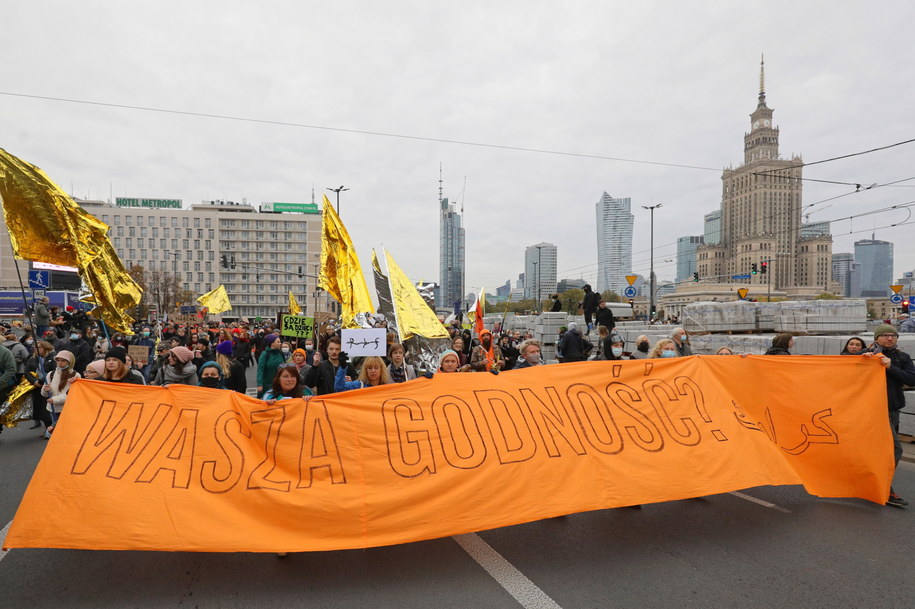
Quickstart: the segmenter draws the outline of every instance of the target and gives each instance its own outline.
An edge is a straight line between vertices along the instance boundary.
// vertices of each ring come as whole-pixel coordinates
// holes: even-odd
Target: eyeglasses
[[[295,368],[297,364],[293,363],[283,363],[278,366],[278,369],[289,368]]]

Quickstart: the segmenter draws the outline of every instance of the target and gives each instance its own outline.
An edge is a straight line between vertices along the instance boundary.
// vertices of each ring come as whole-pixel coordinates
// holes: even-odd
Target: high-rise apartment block
[[[632,272],[632,243],[634,216],[631,212],[631,198],[613,198],[605,191],[596,205],[596,216],[598,271],[596,291],[601,292],[610,289],[620,294],[628,285],[624,277]]]
[[[697,272],[696,255],[698,247],[704,243],[704,235],[697,236],[685,236],[677,238],[677,272],[676,281],[679,282],[692,278],[693,273]]]
[[[884,297],[890,294],[889,287],[893,282],[893,243],[873,239],[856,241],[854,245],[854,258],[860,269],[860,297]]]
[[[524,266],[525,272],[524,295],[525,299],[543,300],[557,291],[557,248],[554,244],[546,243],[539,243],[525,248],[525,261]]]
[[[457,210],[455,205],[446,198],[440,198],[439,202],[440,212],[440,286],[438,292],[438,306],[444,308],[453,308],[456,302],[463,302],[464,295],[465,265],[465,234],[462,225],[462,216]]]

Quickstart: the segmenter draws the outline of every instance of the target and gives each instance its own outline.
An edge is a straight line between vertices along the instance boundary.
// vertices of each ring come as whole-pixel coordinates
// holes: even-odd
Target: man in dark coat
[[[601,298],[600,294],[593,292],[591,287],[588,283],[583,286],[584,296],[581,306],[583,311],[588,332],[593,329],[592,317],[598,308]]]
[[[355,380],[357,376],[354,368],[346,363],[346,357],[342,363],[340,359],[341,351],[341,339],[337,336],[333,336],[328,339],[327,346],[327,359],[312,367],[306,374],[304,384],[308,387],[315,387],[318,395],[334,393],[334,387],[337,370],[340,365],[345,365],[347,369],[346,376],[350,377],[349,380]]]
[[[905,397],[903,391],[903,386],[915,386],[915,365],[909,355],[897,348],[898,333],[894,327],[886,323],[877,327],[874,333],[875,343],[870,350],[870,354],[880,358],[880,362],[886,369],[887,399],[890,425],[892,430],[894,442],[894,458],[897,466],[902,454],[902,448],[898,435],[900,416],[899,412],[905,405]],[[898,507],[908,506],[908,501],[901,497],[891,488],[887,504]]]
[[[72,325],[68,333],[68,339],[58,351],[65,350],[71,352],[74,356],[74,370],[82,375],[85,371],[85,367],[93,360],[93,351],[91,346],[83,337],[82,331],[77,325]]]

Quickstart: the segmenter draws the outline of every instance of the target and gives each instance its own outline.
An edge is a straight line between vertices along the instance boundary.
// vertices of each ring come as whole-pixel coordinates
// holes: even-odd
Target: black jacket
[[[584,312],[592,312],[598,309],[598,307],[601,297],[598,293],[591,291],[585,293],[582,304],[582,308]]]
[[[75,341],[69,340],[60,346],[62,347],[56,350],[59,352],[63,350],[69,351],[73,354],[75,359],[73,369],[81,375],[85,372],[86,366],[92,361],[93,355],[92,347],[84,338],[80,338]]]
[[[317,395],[322,395],[334,393],[334,387],[336,372],[337,368],[328,360],[322,360],[317,366],[313,366],[305,375],[305,386],[316,388]],[[352,365],[347,364],[347,375],[352,379],[356,379],[357,375]]]
[[[595,320],[598,325],[604,326],[611,330],[616,326],[615,318],[611,309],[598,307],[595,314]]]
[[[563,362],[570,362],[583,361],[587,359],[587,355],[593,347],[592,343],[582,336],[582,334],[576,329],[566,331],[559,343],[557,350],[561,355]]]
[[[909,354],[897,348],[882,350],[882,354],[889,358],[892,363],[886,370],[886,375],[888,407],[891,411],[901,410],[905,405],[905,398],[903,386],[915,386],[915,365]]]

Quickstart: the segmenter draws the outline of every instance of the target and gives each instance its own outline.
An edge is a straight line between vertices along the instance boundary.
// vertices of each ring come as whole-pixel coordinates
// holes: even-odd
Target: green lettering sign
[[[314,338],[314,317],[295,316],[283,314],[281,317],[281,335],[299,338]]]

